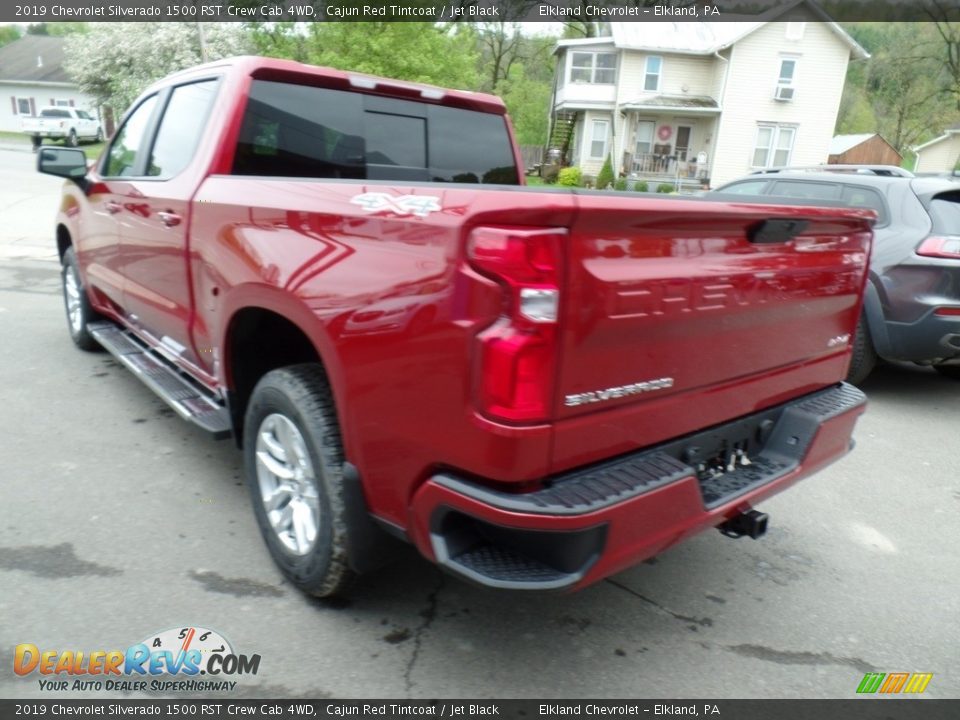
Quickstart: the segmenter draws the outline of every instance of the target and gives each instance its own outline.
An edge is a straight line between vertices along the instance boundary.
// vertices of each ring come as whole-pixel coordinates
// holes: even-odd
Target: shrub
[[[656,193],[665,193],[663,194],[674,193],[675,189],[674,185],[669,183],[660,183],[657,187]]]
[[[576,167],[568,167],[560,170],[558,175],[557,184],[566,187],[577,187],[581,185],[582,179],[582,174],[580,168]]]
[[[610,187],[614,182],[614,175],[611,157],[608,155],[597,178],[596,184],[596,188],[601,190]]]
[[[614,189],[618,191],[623,191],[627,190],[627,182],[626,178],[618,178],[614,184]]]
[[[637,192],[649,192],[649,186],[647,181],[639,181],[635,183],[633,190]]]

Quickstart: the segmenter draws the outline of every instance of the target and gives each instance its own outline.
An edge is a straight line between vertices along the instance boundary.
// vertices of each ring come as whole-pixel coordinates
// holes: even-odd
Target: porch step
[[[88,331],[111,355],[129,370],[179,415],[219,439],[230,437],[232,429],[229,413],[224,403],[207,390],[178,370],[164,357],[150,348],[134,334],[109,321],[89,323]]]

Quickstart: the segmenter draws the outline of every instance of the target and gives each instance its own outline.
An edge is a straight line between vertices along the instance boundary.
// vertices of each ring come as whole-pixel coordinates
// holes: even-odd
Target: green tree
[[[838,122],[838,132],[878,132],[903,154],[911,146],[940,132],[949,121],[950,103],[943,90],[943,73],[941,65],[932,59],[931,51],[938,43],[930,23],[849,23],[847,29],[860,44],[872,54],[869,60],[852,62],[849,67]]]
[[[0,47],[1,47],[20,38],[20,34],[15,26],[0,26]]]
[[[517,65],[512,68],[510,77],[500,83],[496,90],[505,102],[514,127],[518,143],[522,145],[543,145],[547,142],[548,117],[551,93],[550,84],[540,80],[528,78],[525,71],[526,65]]]
[[[171,73],[201,63],[201,44],[197,23],[132,22],[128,23],[95,23],[87,33],[68,35],[65,50],[65,68],[83,92],[92,95],[99,104],[121,112],[151,83]],[[250,50],[246,35],[241,27],[227,23],[208,23],[204,28],[207,57],[213,59],[241,54]]]
[[[55,36],[64,36],[75,34],[88,32],[90,25],[85,22],[45,22],[43,23],[36,23],[28,25],[26,29],[27,34]]]
[[[386,77],[463,89],[477,88],[479,56],[472,29],[465,24],[443,24],[411,22],[316,22],[304,27],[296,24],[267,28],[254,26],[252,39],[261,53],[275,57],[284,57],[314,64]]]
[[[614,174],[611,156],[608,155],[597,177],[596,184],[597,189],[605,189],[612,185],[614,181]]]

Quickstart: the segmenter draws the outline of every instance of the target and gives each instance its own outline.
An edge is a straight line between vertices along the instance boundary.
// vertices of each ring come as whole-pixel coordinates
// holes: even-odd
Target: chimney
[[[38,55],[37,60],[37,67],[42,69],[43,65],[43,60],[42,55]]]

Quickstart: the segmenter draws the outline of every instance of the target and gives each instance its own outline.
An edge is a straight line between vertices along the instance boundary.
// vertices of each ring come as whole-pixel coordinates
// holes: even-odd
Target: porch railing
[[[653,175],[676,177],[683,179],[709,178],[710,170],[709,162],[697,164],[695,157],[685,160],[680,159],[675,155],[664,155],[652,153],[644,153],[631,156],[627,165],[630,169],[630,174],[638,176]]]

